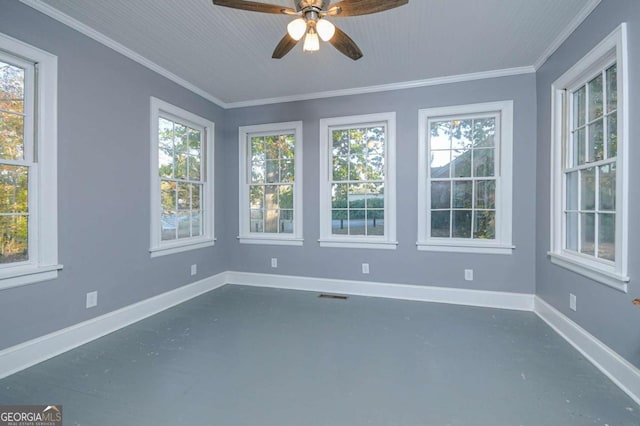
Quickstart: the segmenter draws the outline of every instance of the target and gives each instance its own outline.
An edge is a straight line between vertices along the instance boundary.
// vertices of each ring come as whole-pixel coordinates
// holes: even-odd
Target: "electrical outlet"
[[[273,268],[277,268],[278,266],[278,259],[276,258],[271,258],[271,267]]]
[[[570,293],[570,297],[569,304],[570,309],[574,311],[577,311],[577,299],[575,294]]]
[[[369,264],[367,263],[363,263],[362,266],[362,273],[365,274],[369,274]]]
[[[193,276],[197,274],[197,264],[192,264],[191,267],[190,272],[192,277]]]
[[[465,280],[468,281],[473,281],[474,277],[474,273],[472,269],[465,269],[464,273],[465,275]]]
[[[91,308],[97,306],[98,302],[98,293],[97,291],[93,291],[86,294],[86,309]]]

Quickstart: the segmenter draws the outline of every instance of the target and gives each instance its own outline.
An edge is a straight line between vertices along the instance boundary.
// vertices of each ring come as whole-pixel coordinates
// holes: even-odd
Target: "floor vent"
[[[319,294],[319,298],[331,299],[340,300],[347,300],[349,296],[341,295],[326,294],[322,293],[324,294]]]

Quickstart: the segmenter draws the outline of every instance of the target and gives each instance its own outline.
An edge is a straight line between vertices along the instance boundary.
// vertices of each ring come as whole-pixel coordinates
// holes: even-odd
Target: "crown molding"
[[[557,37],[547,49],[543,53],[533,65],[533,67],[536,71],[542,67],[546,62],[556,51],[584,21],[602,1],[600,0],[591,0],[584,6],[569,24]]]
[[[206,99],[223,108],[227,108],[225,103],[211,94],[205,91],[164,68],[140,54],[128,48],[98,31],[45,3],[40,0],[20,0],[20,2],[50,17],[106,46],[168,79],[190,91]]]
[[[348,89],[318,92],[312,93],[270,98],[244,101],[227,103],[226,108],[238,108],[299,101],[364,94],[406,89],[440,85],[462,82],[495,78],[525,74],[535,73],[535,68],[531,66],[521,67],[449,76],[379,85]]]

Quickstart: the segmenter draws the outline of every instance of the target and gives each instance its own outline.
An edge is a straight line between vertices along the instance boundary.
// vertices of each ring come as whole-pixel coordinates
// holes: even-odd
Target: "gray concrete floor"
[[[0,381],[0,404],[63,404],[64,425],[174,425],[259,426],[424,425],[432,426],[523,425],[575,426],[592,425],[640,425],[640,407],[532,313],[350,296],[347,301],[319,299],[315,293],[231,286],[226,286],[16,374]]]

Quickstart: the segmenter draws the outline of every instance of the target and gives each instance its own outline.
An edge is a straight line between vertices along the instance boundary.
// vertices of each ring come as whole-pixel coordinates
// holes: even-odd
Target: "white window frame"
[[[398,244],[396,237],[396,112],[391,112],[362,115],[350,116],[320,119],[320,237],[319,242],[321,247],[369,248],[374,249],[396,249]],[[340,236],[332,234],[332,205],[331,182],[332,171],[331,156],[332,143],[329,129],[336,126],[357,127],[380,123],[384,123],[386,127],[385,154],[385,166],[384,195],[385,199],[384,214],[384,236]]]
[[[213,122],[155,97],[151,97],[151,121],[150,125],[151,137],[151,192],[151,216],[150,220],[151,230],[150,254],[152,258],[211,246],[215,245],[214,228],[214,137],[215,126]],[[203,129],[203,145],[205,156],[203,163],[205,170],[201,204],[204,208],[202,223],[204,231],[202,236],[166,241],[161,241],[161,180],[158,172],[159,166],[159,120],[161,116],[193,127]]]
[[[303,124],[302,121],[272,123],[239,127],[239,238],[240,243],[251,244],[292,245],[299,246],[303,245],[303,216],[302,212],[303,204],[302,200],[303,178],[303,145],[302,134]],[[268,136],[280,134],[293,134],[295,139],[294,158],[294,172],[293,193],[294,203],[293,207],[294,221],[293,233],[288,234],[284,233],[251,232],[250,227],[249,191],[250,185],[249,175],[250,171],[250,137],[255,136]]]
[[[551,175],[551,230],[549,256],[552,263],[577,273],[626,293],[629,280],[628,274],[628,168],[628,119],[629,115],[628,100],[627,27],[624,22],[571,68],[552,84]],[[618,130],[618,148],[616,164],[616,262],[612,265],[589,256],[565,250],[566,236],[563,211],[566,199],[563,169],[564,148],[567,131],[565,124],[565,104],[568,104],[567,91],[587,82],[593,75],[613,62],[617,62]]]
[[[423,251],[478,253],[511,255],[514,248],[512,241],[512,206],[513,133],[513,100],[423,109],[419,110],[418,197],[418,232],[417,249]],[[479,116],[490,113],[499,116],[497,141],[496,174],[496,236],[494,240],[443,238],[432,238],[430,234],[431,228],[430,224],[431,186],[430,172],[429,125],[430,120],[442,120]]]
[[[35,88],[25,85],[27,97],[32,99],[31,118],[25,121],[25,127],[32,127],[24,130],[34,135],[30,143],[25,136],[25,143],[37,146],[37,157],[30,165],[28,189],[29,219],[29,260],[0,266],[0,289],[8,288],[57,278],[58,272],[62,267],[58,262],[57,180],[57,56],[0,33],[0,51],[6,52],[10,57],[17,56],[32,64],[35,71]],[[31,149],[25,146],[25,151]]]

